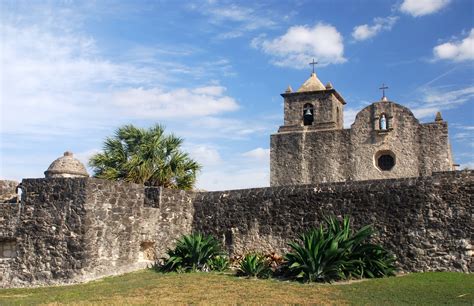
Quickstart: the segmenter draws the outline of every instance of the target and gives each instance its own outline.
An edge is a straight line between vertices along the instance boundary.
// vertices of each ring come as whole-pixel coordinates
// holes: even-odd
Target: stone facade
[[[372,223],[379,233],[374,239],[396,254],[399,271],[473,271],[471,260],[472,250],[470,236],[473,231],[471,214],[474,190],[474,171],[459,171],[442,173],[424,177],[354,182],[346,182],[214,192],[188,192],[87,178],[26,179],[22,183],[24,190],[21,203],[0,204],[0,269],[1,275],[0,286],[8,287],[72,283],[139,269],[163,256],[179,236],[196,231],[212,234],[220,239],[231,254],[235,255],[255,250],[282,253],[287,250],[287,243],[303,231],[318,225],[324,216],[333,215],[339,216],[350,215],[355,227]]]
[[[278,133],[271,135],[270,156],[271,186],[380,179],[427,176],[434,172],[454,170],[448,136],[447,122],[443,121],[439,115],[434,123],[421,124],[414,116],[410,110],[385,98],[368,106],[359,112],[350,129],[343,129],[343,108],[346,101],[330,86],[323,90],[320,85],[311,87],[305,86],[306,82],[297,92],[284,92],[284,125],[279,128]],[[314,73],[309,80],[316,78]]]

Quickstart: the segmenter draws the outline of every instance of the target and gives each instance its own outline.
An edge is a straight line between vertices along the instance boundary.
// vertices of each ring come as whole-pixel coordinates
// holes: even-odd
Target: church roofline
[[[343,104],[347,104],[342,96],[334,89],[327,89],[323,90],[310,91],[296,92],[292,92],[282,93],[281,96],[285,98],[288,97],[298,96],[311,94],[320,93],[330,93],[334,94],[339,101]]]

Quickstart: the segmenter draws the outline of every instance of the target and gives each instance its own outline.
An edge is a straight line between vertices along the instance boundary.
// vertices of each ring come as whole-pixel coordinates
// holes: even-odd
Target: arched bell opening
[[[303,122],[305,126],[312,125],[312,124],[314,120],[314,108],[312,104],[308,103],[304,105],[303,110]]]

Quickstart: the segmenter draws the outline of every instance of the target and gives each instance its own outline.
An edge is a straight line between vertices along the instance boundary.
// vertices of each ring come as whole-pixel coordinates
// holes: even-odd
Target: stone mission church
[[[324,86],[313,71],[308,80],[294,93],[290,86],[282,95],[284,99],[284,125],[280,127],[276,134],[271,135],[270,166],[271,186],[319,183],[424,176],[429,176],[434,172],[455,170],[449,142],[447,122],[442,119],[440,113],[436,114],[435,121],[430,123],[420,123],[408,108],[388,100],[384,93],[381,100],[371,104],[358,113],[350,129],[344,129],[343,116],[345,101],[341,95],[333,88],[331,82]]]

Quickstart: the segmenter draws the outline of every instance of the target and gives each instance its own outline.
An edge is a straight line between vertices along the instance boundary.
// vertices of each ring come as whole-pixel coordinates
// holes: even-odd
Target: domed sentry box
[[[44,173],[46,178],[62,178],[83,177],[87,177],[89,176],[85,167],[78,159],[74,158],[72,152],[66,151],[63,156],[55,160],[48,168]]]

